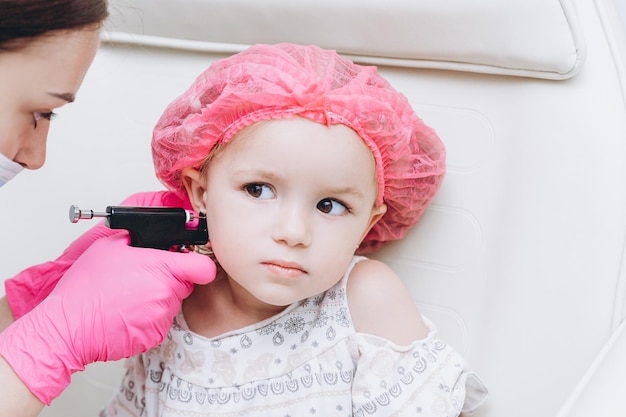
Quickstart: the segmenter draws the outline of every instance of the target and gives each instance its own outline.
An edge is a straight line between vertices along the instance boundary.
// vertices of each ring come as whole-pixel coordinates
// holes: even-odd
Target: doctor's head
[[[46,142],[50,121],[54,116],[54,109],[73,101],[88,69],[92,62],[99,44],[99,31],[104,20],[108,15],[106,0],[6,0],[1,2],[0,25],[0,111],[0,186],[23,168],[38,169],[44,164],[46,152]]]

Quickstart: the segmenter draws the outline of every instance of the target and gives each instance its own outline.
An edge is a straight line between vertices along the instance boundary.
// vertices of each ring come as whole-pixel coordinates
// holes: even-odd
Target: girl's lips
[[[303,267],[296,263],[283,261],[274,260],[270,261],[263,262],[263,265],[274,274],[286,277],[298,277],[306,274],[307,273],[303,268]]]

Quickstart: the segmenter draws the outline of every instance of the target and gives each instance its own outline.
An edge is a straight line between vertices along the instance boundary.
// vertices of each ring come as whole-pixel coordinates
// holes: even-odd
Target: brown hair
[[[35,39],[51,32],[67,30],[79,30],[90,26],[99,27],[108,15],[107,0],[0,0],[0,52],[21,49]]]

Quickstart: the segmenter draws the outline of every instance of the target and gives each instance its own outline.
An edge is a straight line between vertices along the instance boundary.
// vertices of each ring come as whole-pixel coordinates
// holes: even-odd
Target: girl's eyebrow
[[[63,100],[69,103],[75,102],[74,101],[76,96],[72,93],[58,93],[48,92],[49,95]]]
[[[353,195],[357,197],[364,198],[364,196],[362,192],[352,187],[348,186],[332,186],[334,187],[330,187],[326,190],[331,194],[334,194]]]
[[[269,179],[270,180],[275,180],[281,177],[272,171],[267,170],[263,169],[249,168],[239,168],[233,172],[233,176],[238,175],[244,175],[257,176]]]

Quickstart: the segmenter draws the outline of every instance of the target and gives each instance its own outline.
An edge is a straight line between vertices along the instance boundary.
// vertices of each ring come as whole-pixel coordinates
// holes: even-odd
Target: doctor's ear
[[[203,173],[195,168],[185,167],[181,173],[181,180],[185,187],[189,199],[193,207],[196,212],[206,212],[205,198],[206,190],[206,180]]]

